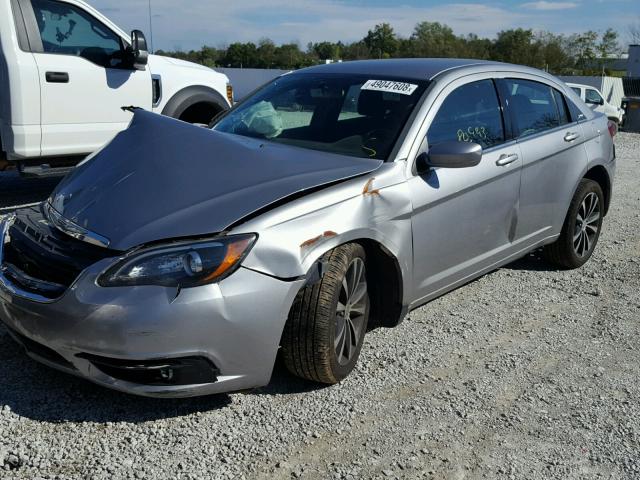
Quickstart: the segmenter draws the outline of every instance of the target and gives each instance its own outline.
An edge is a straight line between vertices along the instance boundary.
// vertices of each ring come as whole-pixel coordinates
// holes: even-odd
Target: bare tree
[[[629,25],[628,27],[628,31],[629,43],[632,44],[640,44],[640,17],[636,22]]]

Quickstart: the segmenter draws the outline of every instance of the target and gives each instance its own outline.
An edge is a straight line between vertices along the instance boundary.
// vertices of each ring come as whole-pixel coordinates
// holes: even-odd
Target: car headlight
[[[246,256],[255,242],[257,236],[252,234],[223,237],[213,240],[144,249],[133,253],[122,259],[103,273],[98,280],[99,285],[105,287],[151,285],[186,288],[209,284],[221,280],[232,273]]]

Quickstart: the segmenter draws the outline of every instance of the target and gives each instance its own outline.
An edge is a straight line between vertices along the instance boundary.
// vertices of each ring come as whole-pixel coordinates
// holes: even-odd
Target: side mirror
[[[148,49],[146,39],[142,31],[138,30],[133,30],[131,34],[131,50],[133,68],[137,70],[144,70],[148,62]]]
[[[416,159],[416,170],[418,174],[426,173],[431,167],[448,168],[463,168],[472,167],[478,165],[482,158],[482,148],[480,144],[469,142],[448,141],[432,145],[428,151],[420,154]]]

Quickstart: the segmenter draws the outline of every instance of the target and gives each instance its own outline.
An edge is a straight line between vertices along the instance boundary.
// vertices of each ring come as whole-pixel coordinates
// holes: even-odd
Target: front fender
[[[401,270],[404,296],[408,297],[412,291],[412,267],[413,263],[411,221],[412,211],[408,188],[403,174],[404,162],[386,164],[373,175],[369,174],[314,193],[268,212],[234,229],[232,233],[256,232],[260,235],[257,243],[243,263],[245,267],[283,279],[291,279],[307,275],[314,263],[327,252],[342,244],[365,239],[377,242],[395,257]]]

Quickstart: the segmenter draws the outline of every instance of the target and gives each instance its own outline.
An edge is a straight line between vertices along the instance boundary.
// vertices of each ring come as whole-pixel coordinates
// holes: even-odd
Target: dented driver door
[[[490,78],[471,82],[457,81],[444,90],[428,114],[427,146],[451,140],[479,143],[483,148],[482,160],[477,166],[464,168],[432,168],[424,174],[414,174],[409,182],[413,208],[414,279],[416,303],[424,302],[506,257],[513,251],[513,241],[517,225],[522,156],[518,144],[512,140],[507,140],[500,105],[494,83]]]

